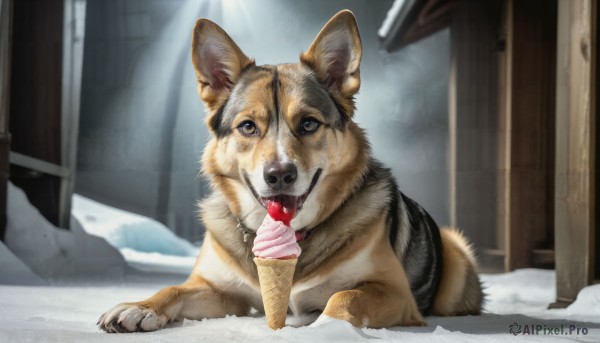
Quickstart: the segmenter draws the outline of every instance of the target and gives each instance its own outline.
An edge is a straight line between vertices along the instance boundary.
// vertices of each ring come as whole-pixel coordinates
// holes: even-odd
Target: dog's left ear
[[[362,55],[361,41],[355,17],[351,11],[344,10],[339,12],[328,21],[319,33],[308,50],[300,55],[300,61],[314,70],[320,82],[327,86],[334,95],[338,94],[351,101],[352,96],[358,92],[360,85],[360,73],[359,69]]]

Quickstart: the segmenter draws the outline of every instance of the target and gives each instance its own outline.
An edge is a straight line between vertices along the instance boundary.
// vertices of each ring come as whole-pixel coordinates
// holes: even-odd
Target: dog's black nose
[[[297,178],[297,168],[294,163],[286,162],[272,162],[265,165],[264,170],[264,179],[267,184],[270,187],[277,190],[284,191],[293,185]]]

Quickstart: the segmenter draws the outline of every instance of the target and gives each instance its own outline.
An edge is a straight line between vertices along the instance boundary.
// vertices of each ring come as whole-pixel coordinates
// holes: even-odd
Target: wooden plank
[[[510,94],[510,103],[507,115],[509,122],[507,126],[509,160],[508,195],[508,214],[506,270],[529,267],[534,266],[534,249],[551,247],[553,243],[553,184],[554,146],[555,78],[556,64],[555,60],[556,42],[556,2],[547,0],[522,0],[512,1],[507,15],[510,20],[511,33],[507,40],[507,50],[511,57],[511,64],[507,71],[510,75],[511,80],[507,90]]]
[[[596,50],[596,0],[559,0],[558,5],[557,79],[556,100],[556,163],[555,186],[555,223],[557,290],[557,302],[569,302],[575,299],[580,289],[591,283],[594,269],[593,232],[595,226],[594,201],[595,132],[595,84]]]
[[[71,173],[68,169],[62,166],[53,164],[42,160],[37,159],[18,153],[14,152],[10,152],[9,157],[10,163],[15,165],[29,169],[33,171],[41,172],[47,174],[64,178],[69,178]]]
[[[448,92],[448,131],[449,136],[448,165],[449,171],[448,175],[449,193],[449,211],[450,227],[458,227],[457,216],[457,211],[456,207],[458,202],[456,190],[457,179],[456,175],[457,171],[457,133],[456,129],[457,121],[457,113],[458,109],[457,104],[457,89],[458,85],[457,80],[457,57],[458,53],[456,44],[451,44],[451,49]],[[452,27],[451,32],[457,30],[457,25],[455,22]]]
[[[57,165],[62,165],[61,147],[62,143],[61,116],[62,87],[63,27],[64,0],[20,0],[13,2],[13,16],[10,111],[11,150],[15,152]],[[59,225],[59,197],[61,193],[60,178],[45,174],[33,173],[13,165],[11,169],[11,181],[23,189],[31,202],[53,225]]]
[[[63,7],[63,0],[14,0],[13,24],[12,63],[10,115],[10,130],[12,134],[12,150],[29,156],[56,164],[61,164],[61,106]]]
[[[1,0],[0,3],[0,240],[3,240],[6,226],[6,204],[7,186],[9,171],[9,165],[10,135],[8,131],[9,121],[10,79],[10,71],[12,32],[12,0]]]
[[[452,14],[451,35],[452,50],[449,92],[449,144],[450,210],[451,224],[463,230],[478,249],[495,249],[499,246],[496,235],[498,212],[498,176],[502,173],[498,169],[498,137],[501,132],[498,119],[498,62],[502,47],[499,37],[503,1],[476,1],[462,0],[457,2]],[[482,264],[488,263],[482,259]]]
[[[10,76],[12,33],[12,0],[2,0],[0,3],[0,119],[0,133],[8,133],[8,119],[10,92]]]
[[[501,134],[499,136],[499,167],[501,171],[499,178],[499,195],[498,200],[500,211],[498,217],[497,237],[502,237],[500,248],[504,249],[503,270],[508,270],[508,260],[511,255],[509,251],[511,214],[510,189],[511,175],[510,171],[511,159],[511,147],[512,141],[511,137],[512,115],[512,68],[514,55],[513,52],[513,38],[514,34],[513,15],[514,0],[506,0],[504,10],[504,32],[505,50],[499,61],[499,118]]]
[[[596,130],[594,134],[595,146],[594,157],[600,150],[600,139],[598,139],[598,134],[600,131],[600,87],[598,83],[600,79],[600,69],[595,65],[595,77],[594,81],[595,89],[595,116]],[[594,217],[595,225],[595,234],[595,241],[594,256],[592,259],[595,265],[595,278],[594,283],[600,283],[600,262],[598,262],[598,258],[600,258],[600,221],[597,216]],[[595,189],[594,196],[595,208],[594,213],[596,214],[600,213],[600,159],[596,157],[595,164]],[[600,53],[600,46],[599,42],[600,32],[600,26],[598,23],[598,19],[600,16],[600,6],[596,5],[595,12],[595,53],[596,51],[595,60],[598,64],[598,57]]]

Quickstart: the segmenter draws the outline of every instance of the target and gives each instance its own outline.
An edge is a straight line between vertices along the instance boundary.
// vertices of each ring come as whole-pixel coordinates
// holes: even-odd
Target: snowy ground
[[[97,330],[96,321],[103,312],[119,302],[140,300],[151,295],[163,286],[175,284],[184,280],[194,258],[191,246],[166,232],[157,223],[142,217],[120,213],[130,236],[117,229],[124,226],[112,221],[117,214],[84,199],[75,200],[74,217],[83,229],[66,232],[46,230],[48,224],[23,200],[22,193],[12,185],[9,189],[9,221],[6,246],[0,243],[0,342],[122,342],[250,342],[360,342],[369,340],[407,342],[426,341],[449,342],[484,342],[529,341],[540,342],[571,341],[600,342],[600,284],[583,289],[574,305],[562,310],[546,310],[555,297],[555,274],[551,271],[528,269],[505,274],[482,275],[487,295],[486,313],[480,316],[443,318],[435,317],[426,318],[428,326],[420,328],[357,329],[343,321],[333,321],[311,326],[292,327],[305,319],[290,317],[286,328],[276,331],[267,328],[263,317],[232,317],[199,321],[185,321],[154,333],[107,334]],[[31,248],[21,242],[25,238],[36,244],[35,231],[50,243]],[[145,248],[169,239],[170,255],[165,254],[164,245],[160,253]],[[43,268],[66,268],[77,273],[77,278]],[[85,232],[103,237],[116,247],[102,246],[97,237],[86,237]],[[77,254],[83,255],[82,262],[70,261]],[[39,256],[57,261],[45,264]],[[145,244],[140,236],[151,237]],[[100,268],[105,268],[109,272],[99,273]],[[27,214],[28,221],[18,219]],[[33,224],[37,231],[28,230]]]
[[[579,340],[587,342],[600,342],[600,285],[588,288],[589,292],[575,304],[580,307],[578,311],[562,310],[545,310],[546,305],[554,300],[552,283],[554,276],[553,272],[538,270],[522,270],[513,273],[483,277],[491,295],[488,307],[495,312],[477,316],[445,318],[427,317],[428,326],[423,328],[357,329],[342,321],[335,321],[315,327],[288,327],[274,332],[267,328],[263,317],[213,319],[200,321],[186,321],[155,333],[109,334],[100,332],[95,324],[101,313],[113,305],[123,301],[135,301],[151,295],[161,287],[181,281],[186,276],[160,275],[151,277],[139,274],[110,283],[49,286],[0,286],[0,342],[41,341],[68,342],[72,341],[159,342],[283,342],[359,342],[378,338],[388,341],[408,342],[419,341],[459,342],[554,341]],[[564,328],[565,335],[544,335],[543,331],[536,335],[512,335],[508,328],[515,323],[521,326],[521,332],[526,325],[538,325],[542,328]],[[571,325],[580,328],[580,335],[566,335]],[[290,318],[289,323],[299,322],[302,318]],[[587,336],[581,332],[585,327]]]

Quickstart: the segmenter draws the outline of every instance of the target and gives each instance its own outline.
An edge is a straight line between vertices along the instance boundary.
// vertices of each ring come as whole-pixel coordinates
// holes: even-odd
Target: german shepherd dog
[[[107,311],[98,322],[100,328],[108,332],[157,331],[172,321],[247,315],[251,308],[263,309],[252,249],[256,230],[267,213],[264,203],[275,197],[298,210],[290,225],[295,229],[302,252],[296,267],[290,299],[290,310],[295,314],[314,314],[322,316],[317,320],[342,319],[358,327],[416,326],[425,324],[423,316],[430,314],[442,316],[480,314],[483,296],[473,252],[465,238],[455,229],[440,229],[422,207],[399,191],[390,171],[372,157],[365,133],[353,120],[355,95],[360,85],[361,40],[354,15],[346,10],[338,13],[326,23],[309,48],[301,54],[298,63],[257,66],[218,25],[206,19],[198,19],[193,30],[192,59],[197,78],[198,92],[207,109],[206,123],[212,136],[202,156],[203,172],[212,183],[213,193],[199,204],[206,235],[196,263],[187,281],[180,285],[165,288],[146,300],[120,304]]]

